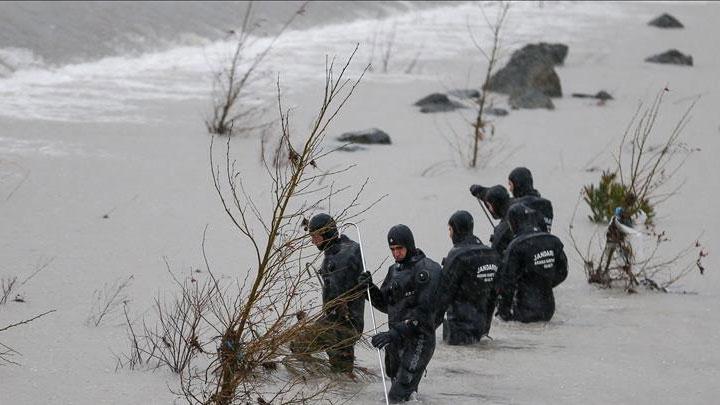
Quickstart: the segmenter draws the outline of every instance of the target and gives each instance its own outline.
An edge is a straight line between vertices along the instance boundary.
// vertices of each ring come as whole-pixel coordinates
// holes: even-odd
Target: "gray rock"
[[[338,148],[337,151],[346,152],[353,152],[366,150],[367,148],[358,145],[354,145],[350,144],[352,145],[345,145]]]
[[[661,54],[654,55],[645,59],[646,62],[658,63],[663,64],[672,64],[689,66],[693,66],[693,59],[691,55],[686,55],[675,49],[671,49]]]
[[[449,96],[450,95],[456,97],[460,99],[469,99],[478,98],[480,97],[480,93],[478,90],[474,89],[455,89],[448,91]]]
[[[580,93],[574,93],[573,92],[572,97],[579,98],[592,98],[604,101],[608,100],[612,100],[613,98],[609,93],[603,90],[602,90],[597,93],[593,95],[592,94]]]
[[[683,24],[679,22],[676,18],[669,14],[665,13],[648,22],[648,25],[653,26],[660,28],[684,28]]]
[[[514,109],[536,109],[543,108],[551,110],[554,109],[554,105],[548,96],[536,88],[530,88],[523,91],[517,91],[510,95],[509,102],[510,106]]]
[[[389,135],[380,129],[374,128],[364,130],[344,133],[336,139],[341,142],[347,142],[357,144],[391,144],[391,139]]]
[[[505,116],[509,114],[510,113],[506,110],[501,108],[490,108],[486,110],[486,114],[490,115],[499,116]]]
[[[463,105],[454,101],[450,100],[446,94],[438,93],[433,93],[413,103],[417,106],[421,107],[420,112],[423,113],[431,113],[452,111],[461,108],[465,108]]]
[[[560,65],[564,64],[564,61],[567,56],[569,48],[566,44],[557,43],[551,44],[542,42],[537,44],[529,44],[524,47],[528,49],[537,48],[537,50],[544,54],[548,57],[553,61],[554,65]]]
[[[595,94],[594,98],[605,101],[608,100],[613,100],[614,98],[607,92],[603,90],[602,90]]]
[[[488,90],[505,94],[524,93],[531,88],[537,89],[549,97],[562,97],[562,90],[559,78],[553,67],[563,63],[568,51],[568,46],[561,44],[554,44],[540,43],[527,45],[521,49],[514,52],[506,65],[492,76],[484,88]]]

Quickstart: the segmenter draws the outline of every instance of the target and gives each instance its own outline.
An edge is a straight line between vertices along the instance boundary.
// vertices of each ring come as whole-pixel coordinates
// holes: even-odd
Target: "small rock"
[[[447,95],[440,93],[433,93],[413,103],[417,106],[421,107],[420,112],[423,113],[446,112],[461,108],[466,108],[461,104],[450,100]]]
[[[604,101],[608,100],[612,100],[613,98],[609,93],[603,90],[602,90],[597,93],[593,95],[585,93],[572,93],[572,97],[577,98],[592,98]]]
[[[672,64],[689,66],[693,66],[693,59],[691,55],[686,55],[675,49],[671,49],[661,54],[654,55],[645,59],[646,62],[658,63],[663,64]]]
[[[425,106],[429,105],[438,104],[449,103],[450,101],[446,94],[438,93],[433,93],[429,95],[422,98],[414,103],[415,106]]]
[[[480,97],[480,93],[478,90],[474,89],[456,89],[448,91],[449,96],[450,95],[456,97],[460,99],[475,99]]]
[[[354,152],[359,151],[366,150],[366,148],[358,145],[345,145],[338,148],[337,151],[346,152]]]
[[[597,93],[596,93],[594,97],[597,99],[605,101],[608,100],[613,100],[614,98],[607,92],[603,90],[602,90]]]
[[[505,116],[509,114],[510,113],[506,110],[501,108],[490,108],[486,110],[486,114],[490,115],[499,116]]]
[[[683,24],[679,22],[676,18],[669,14],[665,13],[650,21],[647,25],[654,26],[660,28],[684,28]]]
[[[554,105],[549,97],[540,90],[534,88],[530,88],[522,92],[516,92],[510,95],[509,102],[510,106],[514,109],[534,109],[543,108],[551,110],[554,109]]]
[[[340,142],[347,142],[357,144],[391,144],[390,136],[382,130],[375,128],[365,130],[345,133],[337,138]]]

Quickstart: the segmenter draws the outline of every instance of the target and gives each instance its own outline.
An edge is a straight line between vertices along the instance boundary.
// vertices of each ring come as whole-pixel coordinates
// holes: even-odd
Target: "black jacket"
[[[532,175],[530,171],[523,167],[519,167],[510,172],[509,179],[513,184],[513,195],[515,198],[510,201],[510,207],[519,203],[531,208],[539,214],[536,216],[539,228],[543,231],[547,232],[551,232],[553,217],[554,217],[552,204],[549,200],[542,198],[539,192],[534,188]]]
[[[506,216],[511,200],[505,188],[501,185],[497,185],[484,190],[479,198],[492,206],[493,217],[501,220],[494,228],[493,233],[490,238],[491,246],[502,256],[505,250],[514,236],[508,224]]]
[[[436,296],[441,276],[441,266],[430,259],[419,249],[414,249],[414,254],[404,262],[391,265],[383,282],[379,288],[374,285],[369,286],[373,306],[379,310],[388,314],[389,327],[399,332],[403,338],[413,338],[422,335],[434,337],[435,331]]]
[[[462,344],[473,343],[489,332],[492,317],[495,309],[496,297],[494,282],[500,263],[500,255],[493,249],[486,246],[474,235],[466,235],[454,245],[443,262],[442,280],[439,295],[437,321],[438,325],[443,322],[443,314],[447,311],[447,318],[443,324],[443,337],[450,344]]]
[[[549,200],[542,198],[537,190],[533,190],[522,196],[512,199],[510,203],[510,207],[516,204],[521,204],[532,209],[536,212],[534,215],[535,219],[534,220],[540,230],[546,232],[551,232],[554,214],[553,213],[553,208],[552,204]]]
[[[552,318],[555,308],[555,303],[552,289],[564,281],[567,276],[567,260],[562,243],[556,236],[540,231],[536,225],[533,210],[518,205],[510,208],[508,218],[517,234],[506,250],[503,266],[497,274],[497,286],[500,297],[498,310],[500,314],[523,322],[546,321]]]
[[[356,288],[359,275],[363,272],[362,258],[359,245],[344,235],[340,235],[339,237],[330,241],[323,249],[324,257],[319,274],[323,281],[322,297],[327,319],[334,322],[349,322],[358,333],[362,333],[364,326],[364,314],[365,296],[360,289]],[[345,294],[357,297],[348,302],[330,302]],[[342,297],[339,301],[346,301]]]

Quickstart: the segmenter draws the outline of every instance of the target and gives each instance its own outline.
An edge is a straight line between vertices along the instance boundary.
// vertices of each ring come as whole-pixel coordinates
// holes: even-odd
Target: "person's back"
[[[443,340],[450,345],[472,344],[478,341],[489,332],[496,301],[494,282],[500,259],[496,251],[484,245],[473,233],[473,217],[465,211],[458,211],[450,218],[449,225],[454,245],[443,262],[443,271],[439,297],[438,325],[443,322]],[[443,320],[443,312],[447,313]]]
[[[498,310],[498,315],[505,320],[516,320],[524,322],[549,321],[555,312],[555,301],[552,289],[567,278],[567,261],[562,242],[555,236],[539,230],[535,223],[533,209],[519,205],[512,205],[508,213],[508,218],[516,236],[507,249],[504,264],[497,276],[497,285],[500,296]]]
[[[512,192],[514,198],[510,201],[510,206],[517,204],[521,204],[534,210],[539,214],[537,219],[540,230],[547,232],[551,232],[554,215],[552,203],[547,199],[543,198],[538,191],[534,188],[532,174],[527,168],[521,167],[517,167],[509,174],[508,179],[511,186]]]

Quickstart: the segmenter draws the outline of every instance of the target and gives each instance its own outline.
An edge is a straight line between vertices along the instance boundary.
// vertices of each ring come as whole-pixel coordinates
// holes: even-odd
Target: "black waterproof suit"
[[[488,188],[478,185],[473,185],[469,188],[472,194],[481,201],[492,207],[491,213],[494,218],[501,220],[498,224],[494,226],[493,233],[490,237],[491,247],[497,251],[501,257],[514,235],[510,228],[506,217],[506,213],[511,200],[507,191],[503,186],[498,185]]]
[[[561,241],[555,236],[539,230],[535,222],[536,214],[533,210],[516,203],[509,209],[508,218],[516,235],[506,251],[504,263],[497,275],[497,286],[500,297],[498,307],[498,315],[505,320],[514,320],[525,322],[547,321],[551,319],[555,310],[555,303],[552,289],[564,281],[567,276],[567,260]]]
[[[333,241],[324,248],[324,258],[319,273],[323,281],[322,297],[327,319],[334,322],[344,323],[352,327],[357,334],[362,334],[364,327],[364,317],[365,295],[357,293],[357,279],[363,271],[363,265],[359,245],[343,234]],[[358,296],[349,302],[332,305],[333,301],[342,296],[346,297],[350,295]],[[347,301],[342,297],[339,301]]]
[[[510,206],[519,203],[536,211],[537,220],[540,230],[547,232],[551,232],[553,219],[553,207],[550,201],[542,197],[538,191],[534,189],[532,174],[527,168],[519,167],[510,172],[508,178],[513,184],[513,194],[514,198],[510,201]]]
[[[392,402],[399,402],[408,400],[413,392],[417,391],[420,380],[434,352],[435,346],[435,334],[436,296],[442,272],[440,265],[425,256],[421,250],[415,248],[412,235],[407,227],[401,225],[392,228],[388,239],[398,227],[403,227],[402,232],[411,234],[402,240],[397,240],[397,244],[404,246],[409,250],[405,259],[390,266],[383,282],[379,288],[372,283],[369,287],[373,306],[388,315],[390,333],[398,337],[385,347],[385,366],[392,383],[388,396]]]
[[[473,218],[467,211],[458,211],[450,219],[449,224],[453,230],[453,241],[454,245],[443,262],[443,272],[438,302],[438,323],[443,323],[443,340],[450,345],[473,344],[489,333],[497,296],[494,283],[496,273],[500,264],[500,256],[495,250],[483,244],[473,233]],[[447,310],[447,316],[443,320],[443,314]]]
[[[493,216],[501,221],[495,226],[493,234],[490,239],[491,246],[502,256],[514,236],[506,217],[507,211],[511,200],[506,190],[503,186],[497,185],[487,189],[483,199],[493,207]]]
[[[339,235],[331,217],[326,214],[317,214],[310,222],[308,231],[321,233],[324,239],[319,248],[325,254],[318,273],[322,280],[322,296],[324,317],[291,344],[291,348],[295,353],[308,354],[319,351],[326,351],[333,371],[344,372],[352,371],[354,364],[354,344],[359,340],[364,328],[364,316],[365,298],[364,289],[358,285],[358,278],[363,271],[362,258],[359,245],[344,235]]]

